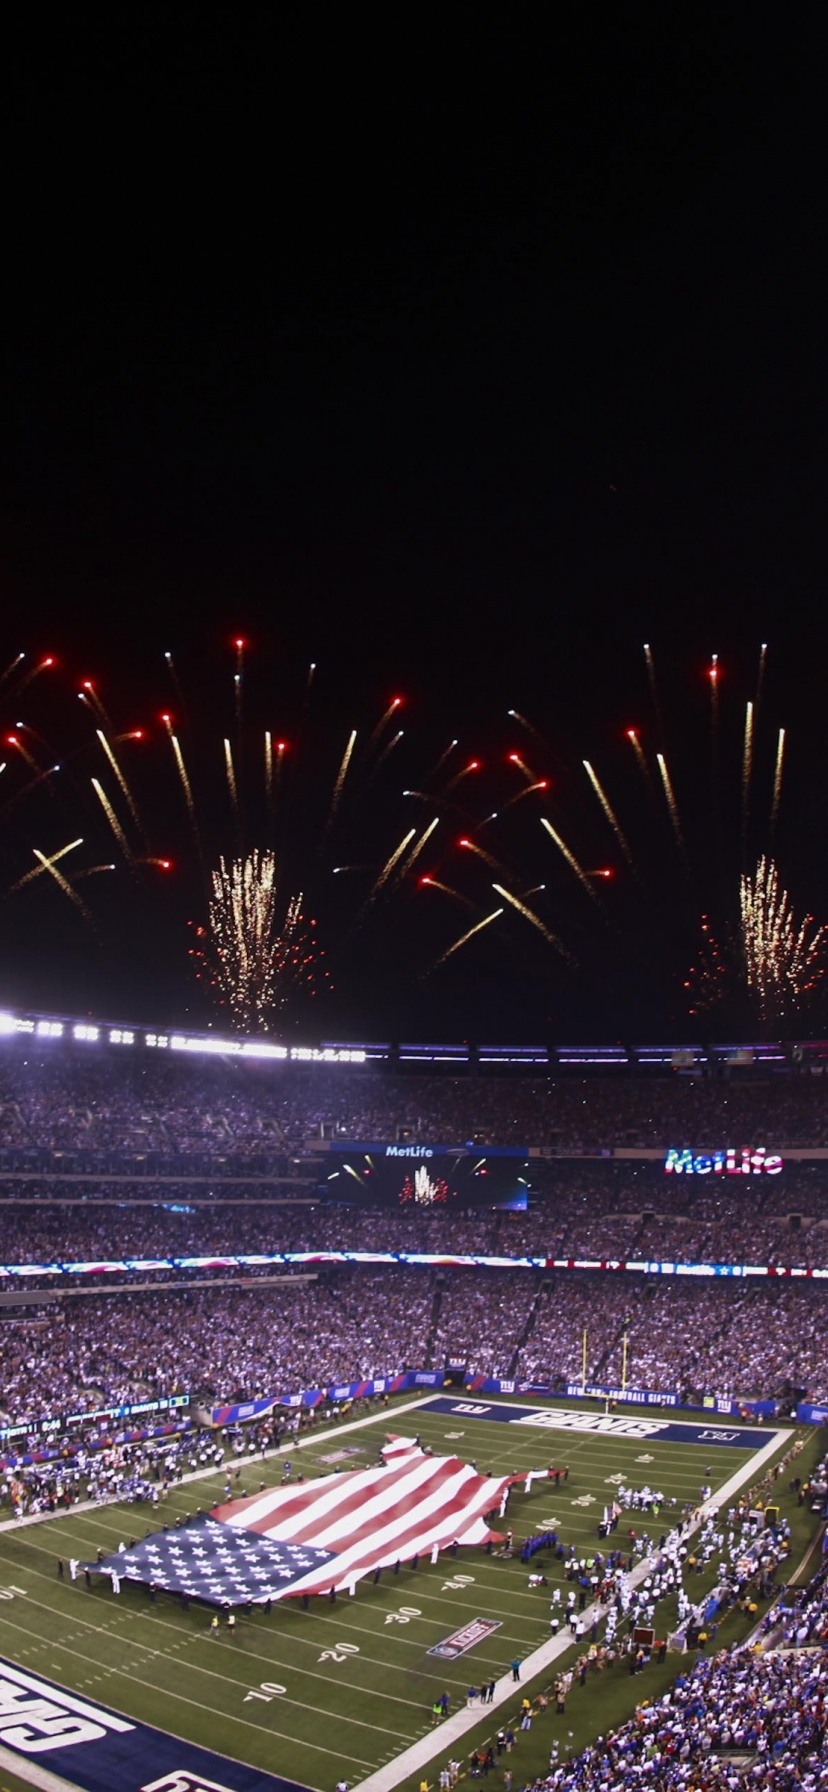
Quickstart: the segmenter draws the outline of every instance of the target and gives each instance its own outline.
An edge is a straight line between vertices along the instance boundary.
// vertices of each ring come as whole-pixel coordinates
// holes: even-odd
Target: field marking
[[[203,1702],[163,1686],[158,1686],[141,1678],[129,1667],[107,1667],[105,1663],[81,1654],[72,1644],[61,1642],[54,1638],[42,1638],[43,1646],[71,1654],[91,1667],[101,1669],[102,1673],[94,1677],[99,1681],[108,1677],[115,1676],[145,1687],[156,1696],[161,1692],[165,1696],[193,1706],[201,1713],[204,1709]],[[345,1755],[343,1750],[335,1751],[297,1736],[295,1732],[286,1734],[252,1722],[229,1712],[214,1713],[227,1723],[237,1723],[262,1735],[292,1742],[327,1755],[341,1756],[363,1767],[372,1766],[359,1757]],[[193,1670],[221,1680],[225,1687],[241,1690],[246,1683],[213,1672],[196,1665]],[[342,1714],[333,1714],[336,1721],[350,1721],[372,1729],[383,1736],[395,1733],[356,1718],[345,1719]],[[139,1644],[146,1651],[164,1663],[169,1663],[169,1652],[164,1650],[152,1650],[149,1645]],[[134,1723],[139,1724],[146,1721],[113,1705],[111,1708]],[[307,1712],[308,1708],[307,1701],[287,1700],[283,1703],[292,1704]],[[50,1664],[50,1673],[59,1675],[61,1670],[58,1664]],[[24,1627],[7,1620],[11,1628],[21,1631]],[[65,1691],[72,1691],[59,1679],[56,1683]],[[175,1734],[162,1725],[156,1725],[167,1734]],[[243,1765],[254,1768],[258,1764],[247,1761]],[[40,1607],[45,1610],[54,1611],[51,1607]],[[35,1670],[45,1675],[45,1669]],[[88,1625],[91,1630],[99,1627]],[[27,1635],[31,1636],[31,1631],[24,1631]],[[177,1738],[183,1742],[189,1739]]]
[[[456,1713],[400,1754],[395,1761],[377,1770],[353,1788],[353,1792],[390,1792],[404,1779],[425,1769],[435,1756],[450,1748],[480,1722],[480,1712],[473,1709]],[[699,1529],[706,1512],[719,1508],[755,1476],[778,1451],[796,1435],[791,1429],[780,1429],[722,1486],[683,1533],[687,1538]],[[566,1630],[543,1644],[521,1662],[521,1671],[526,1670],[526,1683],[545,1670],[572,1647],[572,1637]],[[515,1694],[515,1686],[525,1683],[513,1681],[511,1671],[497,1682],[491,1707],[487,1704],[486,1711],[495,1710]],[[652,1557],[643,1559],[629,1577],[633,1586],[638,1585],[651,1572],[652,1562]],[[595,1614],[603,1614],[604,1608],[593,1603],[581,1614],[587,1627]]]
[[[56,1618],[65,1617],[67,1622],[78,1622],[88,1630],[101,1634],[109,1633],[121,1622],[151,1623],[160,1626],[164,1631],[173,1632],[174,1626],[170,1621],[153,1612],[145,1610],[131,1610],[128,1606],[111,1615],[111,1623],[96,1623],[81,1614],[64,1614],[63,1609],[38,1599],[27,1593],[26,1598],[31,1606],[49,1613]],[[191,1642],[208,1642],[212,1656],[218,1646],[231,1650],[231,1659],[243,1658],[281,1669],[289,1669],[294,1663],[241,1646],[242,1638],[254,1633],[246,1628],[237,1630],[235,1639],[231,1644],[211,1637],[209,1630],[188,1632],[186,1637],[169,1646],[176,1647]],[[374,1642],[381,1642],[383,1632],[370,1627],[354,1625],[338,1615],[326,1611],[313,1614],[316,1618],[343,1630],[354,1629],[360,1634],[370,1636]],[[408,1666],[374,1658],[363,1653],[360,1661],[407,1674],[411,1671]],[[376,1689],[372,1696],[403,1704],[413,1709],[422,1710],[422,1703]],[[360,1688],[338,1678],[332,1683],[330,1676],[302,1666],[299,1671],[328,1685],[337,1684],[348,1685],[351,1691]],[[152,1655],[168,1655],[168,1649],[156,1649],[131,1634],[129,1641]],[[290,1637],[282,1633],[286,1643],[300,1642],[307,1647],[318,1648],[319,1640],[295,1634]],[[22,1571],[52,1584],[51,1577],[41,1569],[27,1565]],[[202,1667],[197,1663],[190,1663],[194,1671],[212,1674],[212,1670]],[[422,1649],[422,1645],[414,1643],[412,1639],[398,1638],[402,1642],[408,1642],[414,1647]],[[227,1683],[242,1685],[231,1676]],[[0,1611],[0,1634],[2,1634],[3,1615]],[[85,1597],[79,1590],[78,1597]],[[39,1548],[33,1542],[30,1547]],[[336,1721],[337,1713],[332,1714]]]
[[[78,1792],[76,1785],[48,1771],[35,1762],[19,1758],[4,1747],[0,1746],[0,1768],[15,1775],[35,1788],[37,1792]]]
[[[357,1634],[371,1636],[374,1641],[381,1642],[384,1635],[384,1629],[375,1629],[374,1627],[356,1624],[348,1620],[343,1619],[337,1626],[343,1630],[353,1631]],[[463,1609],[459,1602],[453,1602],[457,1609],[458,1615],[453,1617],[447,1615],[441,1619],[426,1619],[422,1621],[430,1624],[437,1632],[438,1636],[442,1634],[447,1623],[457,1625],[461,1622]],[[412,1649],[422,1654],[426,1647],[426,1641],[406,1635],[402,1635],[395,1631],[393,1640],[395,1644]],[[397,1664],[386,1660],[380,1662],[372,1661],[372,1665],[380,1665],[387,1669],[391,1668],[408,1674],[412,1671],[411,1667],[401,1663],[397,1670]],[[514,1622],[519,1625],[525,1622],[525,1616],[521,1613]],[[489,1608],[493,1616],[503,1608]],[[488,1615],[485,1607],[478,1611],[481,1616]],[[491,1657],[482,1657],[478,1655],[477,1660],[491,1660]],[[364,1661],[372,1660],[366,1654],[360,1658]],[[422,1669],[431,1676],[432,1670]],[[480,1602],[475,1601],[475,1605],[479,1608]],[[435,1676],[444,1678],[445,1674]],[[331,1618],[331,1624],[337,1621]],[[507,1639],[510,1634],[507,1629]],[[307,1639],[298,1639],[303,1641]]]
[[[254,1729],[259,1736],[276,1736],[280,1742],[290,1742],[301,1745],[304,1749],[313,1749],[318,1754],[333,1754],[337,1760],[346,1760],[357,1763],[358,1767],[371,1767],[371,1762],[365,1762],[356,1754],[346,1754],[343,1749],[324,1749],[322,1742],[305,1742],[305,1738],[299,1738],[295,1731],[287,1735],[280,1729],[269,1729],[261,1724],[253,1724],[245,1717],[234,1717],[229,1713],[221,1712],[220,1717],[229,1724],[242,1724],[243,1729]],[[106,1668],[101,1661],[94,1661],[88,1656],[81,1656],[82,1661],[87,1661],[92,1668],[103,1667],[105,1673],[94,1676],[97,1683],[114,1674],[122,1679],[128,1679],[138,1686],[143,1686],[153,1693],[166,1692],[164,1687],[138,1678],[131,1668]],[[162,1724],[154,1724],[154,1729],[163,1729],[164,1736],[174,1736],[175,1742],[186,1742],[187,1747],[192,1747],[192,1739],[187,1736],[177,1736],[175,1731]],[[109,1711],[118,1711],[119,1717],[127,1717],[132,1724],[142,1724],[146,1721],[119,1709],[117,1705],[107,1701]],[[188,1699],[185,1693],[172,1693],[172,1697],[179,1700],[183,1704],[194,1704],[196,1711],[204,1711],[203,1703],[197,1699]],[[257,1762],[241,1762],[235,1754],[228,1754],[228,1760],[232,1760],[242,1767],[252,1767],[256,1769]],[[50,1646],[72,1654],[70,1646],[50,1639]],[[62,1692],[72,1692],[72,1688],[64,1685],[60,1678],[56,1682]],[[34,1668],[34,1672],[42,1677],[48,1677],[45,1668]],[[60,1668],[52,1663],[50,1670],[54,1676],[59,1676]],[[20,1631],[23,1625],[13,1624],[14,1631]],[[233,1681],[227,1681],[223,1684],[238,1684]],[[315,1788],[308,1787],[308,1792],[315,1792]],[[210,1750],[211,1755],[217,1753],[214,1748]],[[163,1650],[156,1650],[156,1654],[163,1654]],[[264,1766],[261,1772],[270,1772]],[[14,1772],[18,1772],[18,1767],[14,1767]],[[212,1679],[220,1679],[219,1675]]]
[[[61,1531],[60,1518],[67,1519],[84,1516],[91,1512],[96,1512],[99,1526],[108,1532],[112,1520],[115,1516],[114,1508],[120,1506],[125,1513],[132,1511],[123,1502],[115,1499],[105,1502],[85,1502],[61,1513],[36,1515],[30,1522],[41,1522],[48,1519],[56,1524],[56,1535]],[[754,1451],[741,1465],[736,1474],[717,1492],[716,1501],[720,1502],[728,1497],[731,1487],[731,1483],[739,1485],[759,1472],[765,1454],[773,1455],[787,1436],[792,1435],[781,1431],[775,1434],[763,1451]],[[419,1408],[427,1404],[429,1399],[434,1397],[433,1389],[416,1400],[406,1404],[405,1408],[397,1408],[395,1412],[371,1414],[346,1426],[338,1426],[333,1434],[341,1436],[346,1430],[362,1428],[381,1428],[386,1420],[392,1420],[401,1412]],[[207,1480],[211,1478],[220,1483],[221,1477],[226,1471],[224,1467],[217,1469],[215,1465],[207,1465],[203,1468],[192,1472],[185,1477],[182,1482],[175,1483],[172,1490],[173,1504],[177,1504],[186,1484],[198,1480]],[[283,1446],[279,1452],[269,1452],[268,1455],[278,1458],[299,1448],[319,1447],[326,1443],[331,1433],[321,1432],[316,1434],[312,1434]],[[592,1440],[592,1434],[584,1434],[580,1437],[576,1433],[570,1434],[572,1447],[566,1452],[570,1459],[585,1451]],[[445,1724],[437,1731],[428,1733],[421,1741],[425,1743],[432,1742],[434,1752],[445,1746],[446,1728]],[[102,1635],[114,1628],[116,1623],[126,1620],[127,1614],[118,1613],[110,1626],[94,1626],[84,1619],[80,1620],[88,1630],[96,1630]],[[397,1755],[396,1764],[392,1762],[388,1772],[393,1772],[393,1776],[388,1782],[389,1786],[396,1783],[406,1770],[399,1767],[399,1761],[405,1757]],[[243,1660],[248,1663],[254,1659],[278,1666],[283,1664],[273,1662],[273,1658],[268,1656],[255,1655],[250,1651],[244,1650]],[[245,1724],[245,1720],[227,1715],[230,1722],[241,1722],[244,1726],[268,1735],[278,1734],[259,1725]],[[212,1676],[221,1678],[228,1692],[232,1689],[239,1692],[242,1688],[242,1682],[223,1676]],[[249,1471],[264,1460],[260,1456],[256,1458],[245,1458],[238,1464]],[[143,1643],[138,1645],[151,1655],[170,1658],[170,1650],[154,1650],[148,1645]],[[36,1646],[38,1650],[56,1646],[63,1650],[66,1646],[62,1643],[57,1645],[49,1639],[37,1639]],[[20,1530],[27,1521],[12,1521],[1,1527],[13,1533]],[[42,1606],[41,1602],[35,1601],[36,1606],[51,1613],[55,1616],[65,1614],[59,1613],[59,1608]],[[150,1621],[161,1625],[167,1631],[174,1627],[162,1619],[151,1617]],[[51,1578],[40,1569],[29,1570],[40,1579],[48,1580]],[[509,1442],[513,1455],[517,1439],[512,1432]],[[469,1719],[469,1726],[479,1721],[479,1715],[471,1713]],[[150,1683],[139,1681],[139,1684],[147,1685],[156,1694],[159,1689]],[[19,1630],[23,1627],[14,1624],[12,1620],[6,1620],[10,1628]],[[621,1439],[617,1441],[629,1444],[637,1443],[641,1440]],[[182,1695],[173,1695],[181,1697],[183,1703],[191,1704],[195,1702]],[[35,1544],[35,1539],[26,1538],[22,1540],[39,1548],[40,1544]],[[196,1672],[211,1672],[193,1663]],[[511,1689],[513,1684],[507,1675],[505,1682],[507,1688]],[[666,1452],[675,1447],[665,1443],[662,1447]],[[336,1623],[338,1615],[330,1614],[330,1622]],[[313,1748],[319,1748],[319,1752],[333,1752],[322,1750],[319,1745],[309,1744]],[[196,1634],[192,1633],[190,1640],[201,1640]],[[94,1667],[102,1665],[85,1658]],[[318,1614],[323,1616],[323,1621],[328,1622],[327,1614]],[[421,1748],[422,1744],[414,1743],[414,1749]],[[158,1517],[157,1509],[153,1509],[153,1517]],[[482,1418],[477,1423],[491,1422]],[[434,1414],[435,1419],[446,1416]],[[570,1525],[574,1522],[568,1513]],[[455,1602],[444,1601],[449,1606]],[[149,1613],[139,1615],[149,1618]],[[109,1671],[123,1673],[120,1669]],[[591,1477],[585,1477],[588,1485]],[[437,1595],[427,1595],[431,1598],[437,1598]],[[576,1477],[580,1485],[581,1476]],[[540,1651],[536,1651],[533,1661]],[[303,1668],[302,1672],[312,1672]],[[363,1783],[367,1786],[370,1780]],[[447,1720],[450,1723],[457,1720]],[[355,1757],[349,1759],[356,1761]]]
[[[374,1625],[354,1623],[341,1617],[340,1613],[315,1612],[316,1620],[327,1625],[333,1624],[352,1634],[358,1634],[368,1638],[375,1644],[382,1637],[382,1630],[378,1631]],[[436,1591],[427,1590],[426,1582],[422,1581],[417,1584],[417,1591],[431,1603],[447,1608],[444,1619],[438,1611],[432,1616],[424,1617],[422,1622],[427,1625],[438,1625],[449,1621],[449,1614],[456,1605],[455,1600],[449,1600]],[[89,1629],[100,1631],[105,1628],[113,1628],[119,1622],[126,1622],[128,1617],[134,1622],[150,1621],[166,1630],[173,1629],[173,1623],[147,1612],[124,1612],[113,1616],[111,1626],[91,1625],[87,1619],[80,1619]],[[245,1649],[245,1655],[250,1659],[264,1664],[270,1669],[274,1667],[283,1671],[290,1668],[291,1662],[285,1662],[281,1655],[262,1654],[258,1651]],[[106,1519],[115,1517],[115,1506],[113,1502],[108,1511],[106,1506],[92,1505],[98,1516],[98,1528],[111,1529]],[[419,1709],[419,1701],[407,1700],[403,1696],[382,1692],[378,1696],[393,1702],[403,1703],[413,1709]],[[282,1633],[280,1640],[285,1642],[298,1641],[309,1647],[317,1648],[317,1643],[294,1632],[290,1639]],[[365,1662],[371,1661],[372,1665],[389,1666],[399,1672],[411,1671],[403,1664],[385,1662],[380,1664],[374,1657],[364,1656]],[[537,1600],[534,1611],[515,1615],[517,1623],[524,1622],[534,1616],[541,1620],[542,1616]],[[72,1518],[71,1510],[64,1514],[50,1515],[55,1525],[56,1534],[60,1535],[65,1531],[61,1521],[61,1517]],[[497,1668],[502,1657],[499,1651],[497,1659],[488,1655],[477,1657],[482,1665]],[[510,1586],[510,1596],[523,1600],[534,1598],[528,1591]],[[422,1644],[412,1638],[397,1637],[397,1641],[402,1642],[422,1653]],[[491,1582],[481,1582],[480,1591],[485,1597],[495,1593],[496,1589]],[[367,1424],[382,1425],[383,1419],[377,1415],[373,1415],[368,1419],[355,1422],[363,1426]],[[302,1667],[299,1671],[313,1678],[320,1679],[327,1678],[308,1667]],[[523,1570],[515,1564],[514,1570],[508,1571],[510,1580],[523,1578]],[[535,1644],[526,1642],[522,1639],[515,1639],[515,1646],[520,1649],[532,1650]],[[462,1680],[449,1673],[442,1676],[453,1686],[460,1685]],[[40,1579],[49,1580],[49,1576],[40,1569],[32,1567],[29,1571]],[[580,1437],[576,1446],[579,1450],[588,1449],[588,1441],[586,1437]],[[491,1608],[487,1602],[485,1606],[479,1601],[483,1615],[494,1610],[500,1611],[502,1607]],[[189,1632],[187,1641],[201,1641],[198,1633]],[[752,1452],[743,1466],[751,1465],[759,1452]],[[21,1539],[25,1544],[39,1548],[34,1539],[25,1538]],[[687,1447],[665,1444],[661,1446],[664,1451]],[[112,1527],[114,1532],[122,1531],[125,1527],[128,1532],[131,1527],[119,1525]],[[150,1653],[154,1653],[150,1645],[143,1643],[139,1645]],[[50,1607],[46,1608],[56,1615],[60,1615],[60,1608]],[[192,1665],[195,1671],[210,1671],[201,1669],[194,1661]],[[396,1592],[389,1581],[386,1585],[387,1591]],[[184,1646],[184,1643],[171,1643],[170,1648]],[[621,1441],[633,1446],[637,1440],[626,1440]],[[476,1422],[480,1425],[491,1422],[485,1419],[481,1419]],[[231,1676],[229,1681],[230,1685],[240,1684]],[[221,1480],[221,1474],[211,1470],[217,1480]],[[588,1525],[587,1534],[591,1536],[592,1526]],[[325,1440],[316,1438],[308,1441],[320,1442]],[[432,1677],[429,1670],[425,1669],[426,1676]],[[203,1470],[198,1472],[202,1477],[206,1473]],[[90,1542],[90,1549],[94,1549],[94,1544]],[[744,1451],[739,1451],[740,1455],[744,1456]],[[211,1645],[215,1650],[215,1641]],[[442,1415],[434,1415],[436,1419]]]
[[[189,1471],[173,1484],[177,1488],[213,1476],[220,1476],[231,1468],[234,1474],[235,1469],[285,1457],[315,1444],[328,1442],[332,1436],[340,1436],[382,1422],[382,1414],[376,1413],[343,1424],[332,1420],[330,1431],[322,1429],[291,1440],[273,1449],[237,1458],[233,1456],[228,1463],[218,1466],[214,1463],[193,1471]],[[20,1530],[25,1527],[54,1520],[65,1514],[46,1511],[0,1521],[0,1532]],[[88,1500],[76,1503],[69,1511],[80,1514],[126,1503],[116,1495],[106,1500]],[[393,1409],[394,1414],[406,1413],[418,1408],[435,1395],[437,1389],[431,1388],[418,1398]],[[206,1435],[217,1437],[225,1426],[209,1429]],[[298,1409],[285,1406],[285,1415],[292,1414]],[[202,1437],[206,1434],[200,1429],[193,1437]]]
[[[256,1651],[239,1648],[240,1632],[232,1643],[225,1642],[223,1638],[212,1639],[208,1630],[203,1632],[192,1632],[165,1648],[156,1648],[131,1634],[128,1639],[130,1647],[139,1647],[153,1657],[168,1659],[172,1648],[186,1646],[190,1642],[207,1642],[212,1656],[218,1647],[230,1650],[230,1659],[238,1660],[242,1664],[247,1661],[262,1662],[270,1666],[289,1670],[290,1664],[260,1654]],[[73,1641],[85,1640],[84,1631],[104,1636],[112,1632],[121,1614],[110,1624],[99,1624],[79,1614],[77,1619],[85,1628],[75,1637],[69,1635],[59,1642],[52,1637],[32,1639],[39,1646],[66,1648]],[[187,1665],[194,1672],[218,1678],[228,1687],[247,1688],[247,1680],[238,1680],[232,1675],[218,1675],[211,1669],[197,1662],[188,1661]],[[302,1666],[299,1671],[330,1686],[336,1684],[349,1685],[349,1690],[359,1690],[345,1681],[332,1682],[330,1676]],[[422,1701],[412,1701],[391,1693],[377,1691],[374,1695],[422,1711]],[[165,1620],[148,1613],[129,1613],[131,1617],[157,1624],[165,1631],[172,1632],[173,1626]],[[27,1604],[54,1617],[62,1615],[60,1609],[29,1596]],[[354,1722],[378,1731],[382,1734],[395,1733],[357,1718],[345,1717],[342,1721]],[[289,1698],[285,1702],[307,1709],[307,1702]],[[318,1648],[318,1641],[302,1638],[310,1647]],[[165,1688],[157,1689],[173,1698],[178,1695]],[[108,1672],[122,1670],[108,1668],[104,1662],[98,1664]],[[372,1660],[370,1665],[385,1666],[389,1664]],[[339,1714],[332,1711],[331,1716],[338,1722]],[[360,1660],[369,1661],[368,1657],[363,1655]],[[37,1569],[30,1572],[41,1574]],[[410,1671],[402,1667],[400,1671]]]

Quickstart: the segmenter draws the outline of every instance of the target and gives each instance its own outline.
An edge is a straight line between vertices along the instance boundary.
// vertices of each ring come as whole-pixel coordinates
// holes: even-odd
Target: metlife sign
[[[0,1769],[11,1771],[24,1761],[37,1762],[41,1773],[36,1783],[47,1787],[71,1785],[83,1792],[307,1792],[295,1783],[218,1755],[102,1707],[0,1659]]]
[[[710,1151],[699,1151],[685,1147],[681,1149],[671,1148],[666,1153],[664,1168],[666,1174],[694,1176],[777,1176],[784,1169],[784,1160],[778,1154],[768,1154],[764,1147],[750,1148],[722,1148]]]

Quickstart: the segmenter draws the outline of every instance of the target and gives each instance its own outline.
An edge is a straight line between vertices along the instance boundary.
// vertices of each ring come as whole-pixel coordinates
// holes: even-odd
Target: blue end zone
[[[22,1761],[33,1761],[85,1792],[308,1792],[306,1787],[231,1760],[109,1710],[0,1659],[0,1745]]]
[[[523,1428],[566,1432],[576,1435],[603,1435],[636,1440],[653,1440],[675,1443],[757,1450],[772,1441],[776,1432],[749,1427],[735,1427],[662,1419],[647,1415],[624,1416],[546,1406],[540,1407],[516,1406],[440,1396],[427,1401],[421,1410],[437,1412],[455,1417],[485,1419],[517,1425]]]

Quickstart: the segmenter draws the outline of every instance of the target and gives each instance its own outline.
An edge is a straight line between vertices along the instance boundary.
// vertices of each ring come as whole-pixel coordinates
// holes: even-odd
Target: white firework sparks
[[[259,1030],[274,1007],[276,974],[277,926],[277,893],[275,856],[270,852],[253,851],[243,859],[221,860],[212,874],[208,918],[208,933],[215,984],[220,997],[229,1009],[235,1026],[244,1030]]]
[[[740,883],[740,930],[745,982],[763,1021],[777,1020],[800,1007],[803,1001],[825,978],[828,931],[808,914],[799,923],[795,917],[789,893],[782,887],[775,861],[763,856],[758,861],[754,875],[743,874]]]
[[[205,944],[193,952],[221,1007],[228,1009],[235,1030],[254,1032],[265,1030],[274,1013],[284,1008],[292,995],[301,988],[312,989],[320,955],[313,932],[314,922],[306,922],[301,893],[292,897],[280,915],[276,858],[272,851],[253,850],[243,858],[223,859],[212,873],[207,926],[200,931]]]

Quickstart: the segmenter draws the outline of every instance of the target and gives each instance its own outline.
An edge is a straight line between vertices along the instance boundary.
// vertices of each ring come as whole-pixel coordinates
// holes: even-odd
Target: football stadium
[[[294,1046],[10,1011],[0,1016],[0,1130],[3,1500],[0,1527],[0,1786],[93,1792],[441,1789],[480,1776],[506,1787],[603,1787],[645,1775],[652,1784],[823,1784],[828,1583],[828,1372],[824,1319],[828,1253],[828,1105],[820,1045],[597,1050],[328,1044]]]
[[[506,7],[213,6],[17,8],[4,20],[4,216],[0,524],[0,1792],[453,1792],[828,1792],[828,577],[824,7]]]

